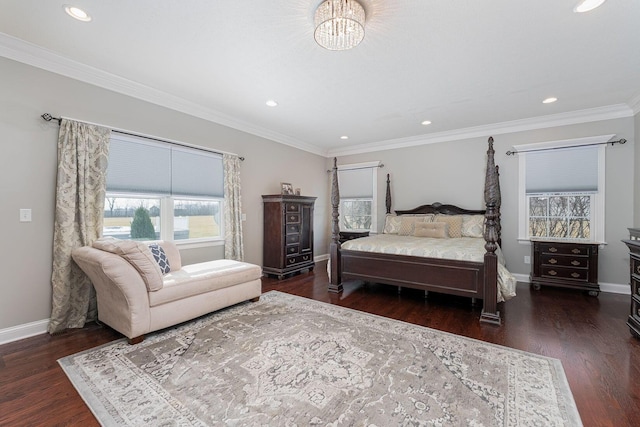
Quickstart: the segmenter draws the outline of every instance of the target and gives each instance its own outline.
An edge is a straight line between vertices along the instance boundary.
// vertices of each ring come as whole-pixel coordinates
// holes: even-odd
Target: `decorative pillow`
[[[484,223],[485,219],[484,215],[462,215],[462,237],[467,237],[482,238],[484,230]]]
[[[146,244],[130,240],[123,240],[112,238],[102,238],[97,240],[93,243],[93,247],[105,251],[119,255],[126,259],[140,274],[147,287],[148,291],[157,291],[163,287],[162,273],[149,248]]]
[[[162,273],[163,274],[168,274],[171,270],[170,264],[167,256],[163,248],[157,244],[148,244],[149,248],[155,260],[158,264]]]
[[[414,216],[400,216],[400,226],[397,235],[410,236],[414,234],[415,226],[416,221],[423,218],[418,218]]]
[[[384,234],[397,234],[400,227],[400,222],[401,218],[395,214],[387,214],[385,218],[385,225],[383,231]]]
[[[422,223],[415,223],[415,229],[414,236],[419,237],[444,238],[448,238],[448,223],[442,222],[424,222]]]
[[[437,214],[434,220],[436,222],[446,222],[448,225],[448,236],[451,238],[458,238],[462,237],[462,215],[451,215]]]

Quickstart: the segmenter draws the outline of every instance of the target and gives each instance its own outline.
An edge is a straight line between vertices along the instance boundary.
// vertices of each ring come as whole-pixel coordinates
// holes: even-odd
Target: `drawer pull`
[[[549,247],[549,252],[555,253],[556,251],[557,253],[557,249],[555,247],[551,247],[550,249]]]
[[[574,278],[579,278],[580,276],[580,274],[578,273],[573,272],[575,273],[571,273],[571,276]]]
[[[639,275],[640,273],[640,266],[639,264],[636,268],[636,271]]]
[[[289,264],[291,264],[295,263],[295,258],[291,258],[288,260]]]
[[[303,256],[303,260],[305,261],[309,260],[309,256]]]
[[[579,250],[581,249],[576,248],[572,249],[572,253],[577,254],[578,254],[582,251]]]
[[[581,264],[579,263],[581,262],[574,260],[570,263],[574,266],[577,266]]]
[[[550,260],[549,258],[549,263],[552,264],[556,264],[557,262],[557,260],[552,258]]]
[[[548,273],[548,274],[553,276],[557,275],[557,272],[554,270],[550,270]]]
[[[294,216],[290,216],[290,220],[293,221],[297,218]]]

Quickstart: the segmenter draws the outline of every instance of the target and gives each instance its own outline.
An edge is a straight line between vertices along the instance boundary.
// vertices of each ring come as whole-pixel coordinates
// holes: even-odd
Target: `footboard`
[[[358,280],[393,285],[474,298],[483,299],[484,279],[484,263],[463,261],[376,253],[341,250],[341,266],[342,280]]]

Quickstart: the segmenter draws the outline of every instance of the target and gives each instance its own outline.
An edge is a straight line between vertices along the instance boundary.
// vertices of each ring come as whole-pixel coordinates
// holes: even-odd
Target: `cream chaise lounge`
[[[261,291],[261,281],[262,271],[260,266],[231,260],[219,260],[182,266],[180,254],[175,244],[167,241],[157,243],[153,255],[146,243],[110,238],[101,238],[92,245],[75,249],[72,254],[73,259],[88,276],[96,289],[99,320],[128,337],[131,345],[144,340],[144,334],[171,326],[228,306],[248,300],[258,301]],[[163,269],[168,265],[169,273],[163,274]]]

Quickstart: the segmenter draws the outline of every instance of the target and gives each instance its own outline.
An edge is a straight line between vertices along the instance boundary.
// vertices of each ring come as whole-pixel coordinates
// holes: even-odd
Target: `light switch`
[[[246,221],[246,214],[244,213],[241,214],[241,219],[242,221]]]
[[[32,220],[32,210],[30,209],[20,209],[20,222],[31,222]]]

